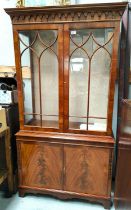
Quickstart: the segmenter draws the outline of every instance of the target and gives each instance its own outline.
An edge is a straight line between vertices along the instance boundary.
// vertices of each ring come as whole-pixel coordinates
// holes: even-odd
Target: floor
[[[17,195],[19,194],[12,195],[14,196],[10,198],[4,198],[2,192],[0,192],[0,210],[104,210],[103,206],[89,203],[86,201],[77,200],[65,201],[60,200],[49,196],[35,195],[27,195],[23,198],[21,198]],[[111,209],[111,210],[115,210],[113,206]]]

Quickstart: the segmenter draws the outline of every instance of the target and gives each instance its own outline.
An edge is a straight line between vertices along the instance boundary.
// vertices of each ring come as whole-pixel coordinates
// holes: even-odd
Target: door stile
[[[112,133],[112,123],[113,111],[114,99],[115,83],[117,77],[117,73],[118,57],[117,59],[118,55],[118,47],[119,37],[118,35],[120,30],[119,25],[119,23],[116,23],[115,25],[114,32],[113,47],[112,56],[111,69],[110,67],[111,72],[110,76],[109,87],[108,104],[107,121],[107,135],[111,135]]]
[[[23,101],[24,103],[23,88],[21,80],[22,81],[21,63],[20,47],[18,33],[14,28],[13,34],[14,36],[14,41],[15,57],[16,70],[17,82],[18,95],[19,101],[18,99],[19,111],[19,117],[20,125],[20,129],[23,129],[24,127],[24,114],[23,116],[24,110],[24,106]]]
[[[64,80],[63,75],[64,77],[63,73],[64,69],[63,62],[64,62],[63,55],[63,50],[64,52],[63,46],[64,48],[63,44],[64,40],[63,33],[63,25],[61,25],[60,27],[59,25],[58,34],[58,55],[59,71],[59,126],[60,130],[64,131],[63,130],[64,122],[64,117],[63,113],[64,107],[64,89],[63,85],[64,87],[63,83],[64,85],[63,80]]]
[[[64,130],[66,133],[69,127],[69,51],[70,43],[69,28],[69,24],[65,24],[64,27]]]

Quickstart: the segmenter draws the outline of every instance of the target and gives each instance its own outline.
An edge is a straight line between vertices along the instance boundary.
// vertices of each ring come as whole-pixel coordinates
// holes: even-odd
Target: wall
[[[14,52],[13,42],[12,29],[10,18],[5,12],[3,8],[14,7],[15,7],[15,4],[16,0],[10,0],[12,1],[6,0],[0,0],[0,65],[5,65],[10,66],[15,65]]]

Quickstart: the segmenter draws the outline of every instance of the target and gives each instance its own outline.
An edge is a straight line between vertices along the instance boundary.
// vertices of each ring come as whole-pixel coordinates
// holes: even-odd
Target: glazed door
[[[63,26],[54,24],[42,25],[36,25],[38,26],[33,25],[27,26],[16,26],[14,31],[16,42],[16,57],[17,73],[18,81],[22,81],[18,84],[19,96],[19,105],[20,115],[21,129],[30,129],[52,131],[58,131],[62,130],[63,126]]]
[[[21,185],[30,187],[39,188],[60,189],[58,190],[62,189],[62,177],[63,170],[62,172],[63,167],[62,165],[63,163],[62,158],[63,156],[62,151],[62,146],[57,144],[58,145],[45,143],[36,142],[38,143],[33,142],[29,143],[30,142],[25,142],[21,143],[18,143],[19,154],[20,160],[19,164],[20,170],[20,181]]]
[[[112,114],[113,108],[114,88],[116,76],[117,58],[118,30],[117,26],[112,23],[106,22],[108,23],[88,23],[66,24],[64,27],[64,59],[65,57],[64,69],[64,128],[66,132],[85,133],[111,134],[112,130]]]

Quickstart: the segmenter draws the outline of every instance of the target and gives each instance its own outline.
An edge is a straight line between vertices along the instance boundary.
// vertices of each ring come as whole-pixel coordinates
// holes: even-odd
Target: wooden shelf
[[[42,127],[47,127],[58,128],[59,126],[59,121],[55,121],[51,120],[53,121],[49,120],[42,120]],[[39,126],[40,128],[41,124],[41,121],[36,119],[34,119],[30,120],[30,121],[26,123],[26,125],[30,125]]]
[[[3,170],[0,170],[0,184],[2,184],[7,177],[7,172],[4,168]]]
[[[58,121],[50,120],[42,120],[42,127],[57,128],[59,128],[59,123]],[[69,125],[70,129],[73,129],[86,130],[86,123],[82,122],[84,123],[80,122],[70,122]],[[41,127],[41,122],[40,120],[32,119],[25,124],[28,125],[29,125]],[[106,131],[106,126],[103,128],[99,129],[99,126],[98,128],[94,127],[94,129],[95,130],[100,131],[98,130],[102,131]],[[90,128],[91,124],[93,126],[93,123],[89,123],[88,126],[88,130],[92,130],[93,130],[93,127],[92,129]],[[81,125],[83,124],[85,125],[82,129]]]
[[[42,127],[46,127],[59,128],[59,121],[51,120],[42,120]],[[32,119],[25,124],[27,125],[31,125],[41,127],[41,121],[37,119]],[[80,129],[80,124],[81,126],[82,122],[70,122],[70,128],[75,129]]]

